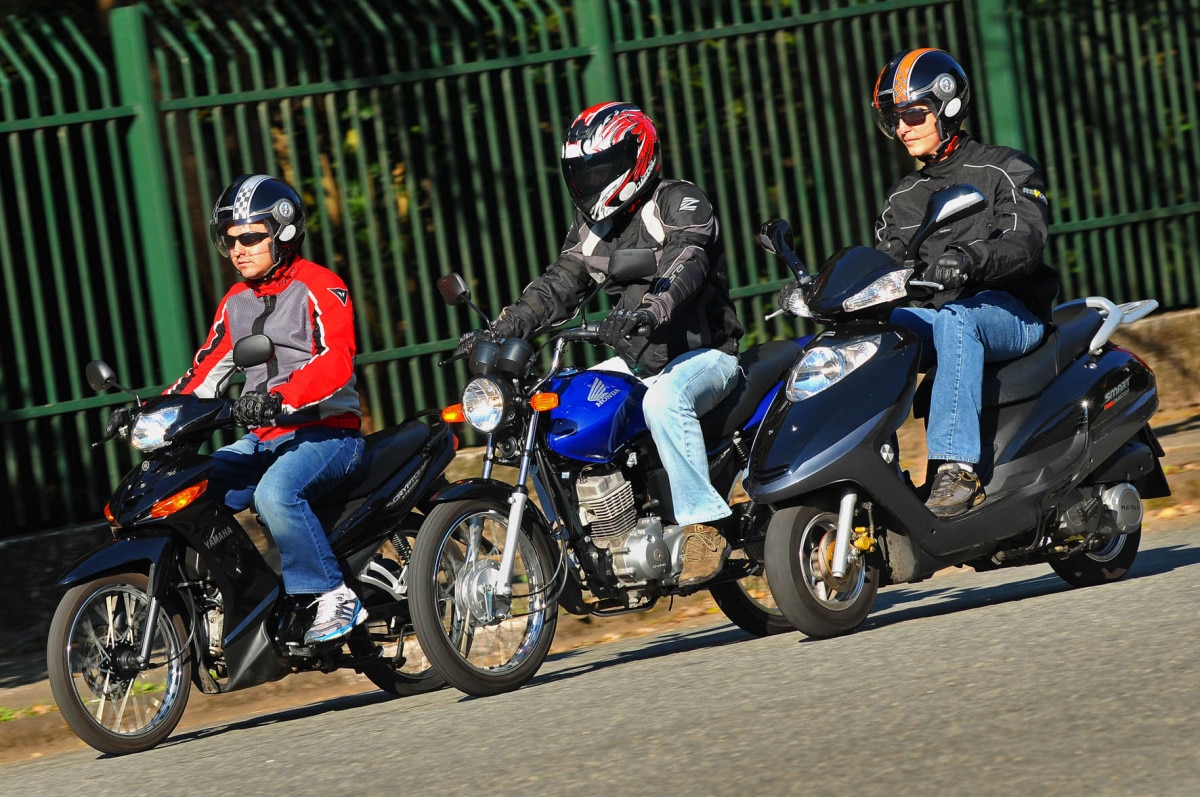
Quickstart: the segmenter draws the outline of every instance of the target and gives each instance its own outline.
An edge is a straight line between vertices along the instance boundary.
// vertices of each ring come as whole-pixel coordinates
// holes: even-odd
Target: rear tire
[[[383,542],[373,558],[370,568],[376,570],[374,577],[388,585],[387,590],[366,581],[368,615],[366,626],[371,645],[359,642],[367,652],[380,651],[379,658],[361,668],[362,674],[380,689],[398,697],[414,696],[443,688],[446,684],[420,646],[411,617],[411,607],[407,599],[397,600],[394,593],[404,594],[405,586],[411,575],[412,548],[417,532],[412,529],[399,529],[398,533],[408,545],[407,556],[398,551],[390,539]],[[353,650],[356,643],[352,640],[350,644]],[[387,579],[394,578],[394,585]]]
[[[496,593],[494,580],[504,551],[508,522],[508,504],[485,500],[466,500],[439,505],[430,512],[417,535],[409,583],[410,608],[421,646],[439,673],[451,684],[469,695],[488,696],[516,690],[534,677],[550,650],[558,620],[557,585],[552,582],[558,560],[546,538],[527,522],[519,536],[514,562],[511,598]]]
[[[1064,581],[1076,587],[1094,586],[1119,580],[1125,576],[1137,555],[1140,543],[1141,533],[1140,525],[1138,531],[1120,535],[1112,535],[1104,546],[1096,550],[1074,555],[1064,559],[1050,560],[1049,565]]]
[[[823,577],[821,561],[832,554],[832,538],[837,533],[838,513],[815,507],[800,506],[782,509],[774,515],[767,530],[765,546],[765,565],[771,592],[783,615],[796,629],[809,636],[821,638],[843,635],[856,630],[865,620],[873,606],[879,583],[878,568],[868,564],[864,556],[855,560],[846,576],[836,582],[830,577]]]
[[[184,646],[188,636],[182,613],[165,602],[160,609],[147,669],[138,668],[134,659],[142,647],[144,627],[149,601],[147,576],[139,573],[126,573],[102,578],[70,589],[59,603],[50,628],[47,646],[47,668],[52,694],[65,721],[84,742],[107,755],[123,755],[153,748],[172,732],[182,717],[190,694],[193,664],[190,648]]]
[[[747,577],[738,581],[718,584],[708,588],[714,601],[728,619],[743,630],[755,636],[762,637],[795,630],[780,610],[774,600],[765,575]]]

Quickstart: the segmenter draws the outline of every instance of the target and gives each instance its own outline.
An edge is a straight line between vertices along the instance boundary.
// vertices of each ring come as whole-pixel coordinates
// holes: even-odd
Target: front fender
[[[150,579],[149,589],[151,595],[162,595],[162,582],[169,569],[164,566],[169,560],[174,548],[171,538],[166,536],[123,538],[110,541],[82,558],[59,579],[59,585],[67,588],[114,573],[131,571],[148,572]]]
[[[483,499],[507,505],[514,490],[513,485],[495,479],[471,478],[455,482],[429,499],[430,504],[442,504],[457,501]],[[529,500],[525,507],[526,514],[532,518],[536,526],[543,532],[549,534],[551,526],[545,515],[535,502]]]

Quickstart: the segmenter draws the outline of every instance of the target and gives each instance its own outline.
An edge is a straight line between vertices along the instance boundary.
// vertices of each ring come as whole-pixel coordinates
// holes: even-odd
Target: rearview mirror
[[[609,263],[609,275],[615,280],[626,283],[647,280],[656,274],[658,265],[656,256],[653,250],[646,248],[620,249],[612,254]]]
[[[237,341],[233,350],[233,362],[240,370],[268,362],[274,355],[274,345],[271,339],[263,334],[255,334],[243,338]]]
[[[440,277],[437,281],[437,289],[444,302],[449,306],[457,306],[469,303],[470,299],[470,291],[463,277],[455,272]]]
[[[763,223],[758,234],[758,243],[765,250],[775,254],[779,254],[786,250],[790,251],[794,249],[793,235],[789,223],[784,219],[776,218]]]
[[[929,235],[938,228],[979,212],[987,207],[988,201],[985,195],[976,188],[968,184],[958,184],[935,191],[929,198],[924,219],[905,250],[905,259],[912,260],[917,257],[920,246]]]
[[[89,362],[85,368],[85,373],[88,384],[94,390],[98,392],[105,390],[112,384],[115,377],[115,372],[105,361],[97,359]]]

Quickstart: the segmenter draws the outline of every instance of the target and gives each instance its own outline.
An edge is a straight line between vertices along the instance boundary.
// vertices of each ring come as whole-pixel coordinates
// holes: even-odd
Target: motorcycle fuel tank
[[[647,430],[642,409],[642,401],[646,391],[645,385],[630,375],[606,371],[589,370],[562,374],[552,382],[552,390],[559,395],[559,406],[551,411],[547,435],[549,448],[559,455],[579,460],[604,463],[611,462],[627,442]]]

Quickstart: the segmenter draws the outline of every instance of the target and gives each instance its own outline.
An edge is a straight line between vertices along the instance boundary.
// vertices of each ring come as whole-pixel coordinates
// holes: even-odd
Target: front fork
[[[865,553],[875,549],[873,512],[869,501],[861,505],[866,508],[868,516],[868,525],[864,528],[855,528],[853,523],[856,512],[859,506],[857,493],[853,490],[847,489],[842,495],[839,507],[838,524],[832,556],[829,566],[832,578],[836,580],[843,579],[850,570],[852,563]]]
[[[509,498],[510,506],[504,546],[495,584],[491,585],[496,595],[507,597],[512,595],[512,581],[516,552],[521,532],[525,510],[529,499],[527,483],[531,473],[533,456],[540,413],[535,412],[530,420],[522,452],[516,485]],[[476,543],[473,534],[472,547]]]

